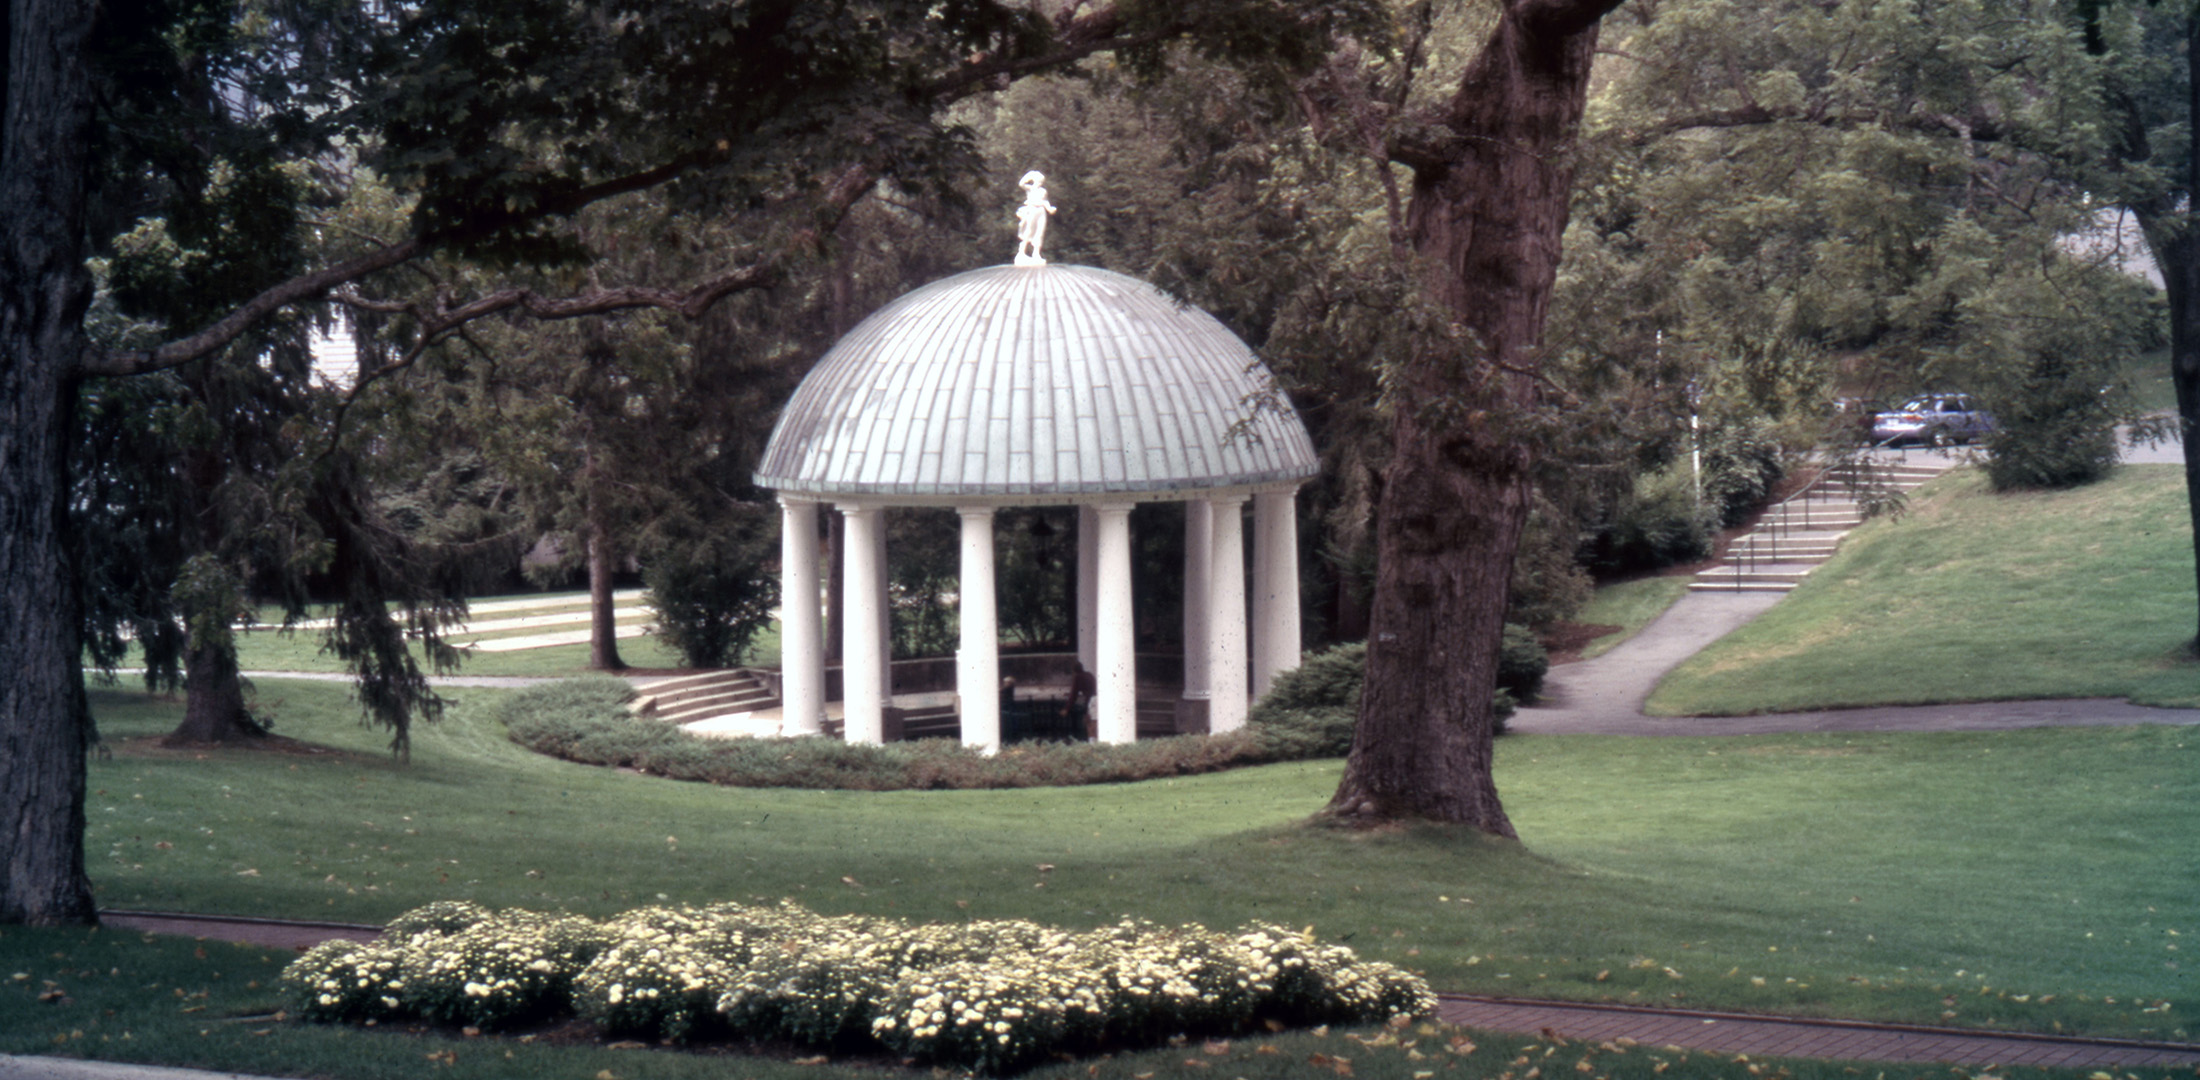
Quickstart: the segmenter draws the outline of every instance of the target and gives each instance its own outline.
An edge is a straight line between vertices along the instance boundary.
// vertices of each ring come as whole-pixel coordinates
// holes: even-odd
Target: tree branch
[[[590,289],[567,296],[546,296],[530,288],[506,288],[454,305],[448,288],[438,287],[429,303],[371,298],[348,289],[333,293],[331,299],[348,307],[380,314],[409,316],[418,325],[415,340],[399,357],[359,375],[335,412],[323,458],[340,444],[350,408],[370,384],[414,365],[428,348],[485,316],[517,310],[539,320],[563,320],[645,308],[675,311],[688,318],[698,318],[725,296],[774,284],[781,279],[784,262],[802,249],[818,247],[877,182],[879,173],[866,163],[846,166],[828,183],[810,224],[796,231],[776,252],[752,253],[745,262],[681,289],[632,286]]]
[[[289,305],[317,300],[339,287],[447,248],[531,221],[574,214],[604,199],[657,187],[728,152],[706,145],[645,169],[562,191],[548,192],[528,211],[474,218],[456,227],[422,232],[383,249],[276,285],[199,331],[147,350],[89,350],[76,361],[79,373],[92,376],[131,376],[163,370],[212,354],[237,340],[252,326]],[[1080,15],[1073,8],[1057,26],[1057,49],[1036,57],[977,57],[954,73],[917,89],[918,95],[942,107],[989,85],[1041,70],[1062,66],[1105,50],[1162,41],[1183,32],[1189,24],[1180,20],[1153,30],[1125,36],[1121,14],[1111,5]],[[762,284],[775,274],[778,256],[765,256],[763,262],[723,274],[676,295],[647,289],[619,290],[623,295],[551,300],[520,289],[444,315],[479,309],[472,317],[517,307],[542,317],[567,318],[637,307],[667,307],[697,314],[728,293]],[[878,180],[878,170],[867,162],[848,165],[831,183],[816,223],[835,222]],[[831,229],[804,228],[812,243]],[[354,298],[354,306],[369,307],[364,298]]]
[[[77,364],[81,373],[96,376],[131,376],[167,369],[209,354],[233,342],[254,324],[291,304],[318,299],[336,287],[417,258],[429,251],[426,241],[416,237],[342,263],[292,279],[270,288],[214,323],[193,334],[147,350],[105,350],[88,352]]]
[[[945,105],[1003,80],[1076,62],[1101,51],[1159,42],[1182,32],[1187,24],[1178,23],[1124,37],[1121,15],[1112,5],[1083,15],[1068,13],[1055,25],[1055,51],[1032,57],[978,56],[950,75],[920,87],[919,92]]]

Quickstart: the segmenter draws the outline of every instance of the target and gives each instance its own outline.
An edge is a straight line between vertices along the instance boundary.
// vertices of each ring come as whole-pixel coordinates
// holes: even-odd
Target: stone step
[[[631,706],[636,713],[656,717],[671,723],[682,724],[774,707],[780,703],[755,673],[744,669],[732,669],[667,679],[652,683],[643,689]]]
[[[1812,564],[1796,563],[1766,563],[1750,568],[1716,567],[1703,571],[1696,575],[1691,584],[1691,588],[1740,588],[1752,585],[1777,584],[1790,588],[1797,584],[1815,568]]]
[[[758,674],[746,668],[727,669],[699,672],[692,674],[659,679],[648,683],[640,688],[643,694],[663,699],[675,699],[680,696],[698,691],[713,692],[731,682],[744,682],[761,683]]]
[[[959,714],[954,704],[944,704],[904,710],[902,716],[902,737],[904,741],[923,738],[961,738],[961,727]]]
[[[1838,548],[1838,543],[1822,541],[1797,541],[1752,536],[1744,538],[1730,545],[1723,555],[1722,563],[1728,565],[1739,562],[1820,562],[1832,556]]]
[[[1833,530],[1844,530],[1853,528],[1864,520],[1863,510],[1855,504],[1850,502],[1815,502],[1808,504],[1784,504],[1768,511],[1760,518],[1756,527],[1760,529],[1775,527],[1790,528],[1802,527]]]
[[[780,700],[759,687],[751,691],[730,693],[690,700],[671,706],[658,705],[653,712],[643,713],[676,725],[752,712],[781,706]]]
[[[1783,592],[1793,591],[1800,582],[1794,581],[1748,581],[1715,583],[1699,579],[1688,584],[1689,591],[1718,592]]]

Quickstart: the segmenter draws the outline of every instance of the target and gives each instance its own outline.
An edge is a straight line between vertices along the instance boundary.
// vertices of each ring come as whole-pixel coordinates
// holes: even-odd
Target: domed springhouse
[[[1091,708],[1098,740],[1125,743],[1137,738],[1129,513],[1140,502],[1179,501],[1187,507],[1184,695],[1195,729],[1221,732],[1243,726],[1250,698],[1300,658],[1294,493],[1319,470],[1306,429],[1252,351],[1217,320],[1133,278],[1101,269],[1046,264],[1038,252],[1049,207],[1036,173],[1026,175],[1017,264],[977,269],[924,286],[887,305],[840,340],[806,376],[778,421],[754,478],[782,504],[782,735],[822,731],[826,683],[822,644],[817,510],[829,503],[845,515],[843,670],[846,739],[882,742],[891,695],[886,639],[884,512],[891,507],[953,507],[961,514],[960,643],[955,671],[963,742],[992,749],[1002,741],[992,518],[999,507],[1073,505],[1079,507],[1077,651],[1096,681]],[[1255,551],[1249,636],[1242,515],[1252,503]]]

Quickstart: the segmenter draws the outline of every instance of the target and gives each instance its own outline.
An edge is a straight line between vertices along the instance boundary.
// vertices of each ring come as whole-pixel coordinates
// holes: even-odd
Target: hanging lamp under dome
[[[1101,269],[1062,265],[994,266],[959,274],[906,294],[861,323],[818,362],[782,413],[754,478],[787,496],[888,498],[905,505],[991,502],[1030,505],[1113,494],[1139,501],[1188,492],[1292,486],[1318,474],[1318,462],[1303,424],[1249,348],[1217,320],[1136,279]]]

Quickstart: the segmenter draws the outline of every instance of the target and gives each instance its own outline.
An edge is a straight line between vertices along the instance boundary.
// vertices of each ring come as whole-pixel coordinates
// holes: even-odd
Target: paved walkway
[[[1653,717],[1642,714],[1642,706],[1660,678],[1677,664],[1770,608],[1784,593],[1690,592],[1627,641],[1597,658],[1553,667],[1546,678],[1544,697],[1537,705],[1520,709],[1508,723],[1508,731],[1526,734],[1604,734],[1662,736],[1750,735],[1780,732],[1996,730],[2048,726],[2098,726],[2140,724],[2200,724],[2200,710],[2149,708],[2106,698],[1843,709],[1736,717]]]
[[[1572,1041],[1611,1042],[1626,1039],[1645,1046],[1768,1056],[1983,1066],[2131,1067],[2200,1065],[2200,1046],[1966,1031],[1863,1023],[1449,996],[1440,1003],[1439,1015],[1448,1022],[1487,1030],[1556,1035]]]

